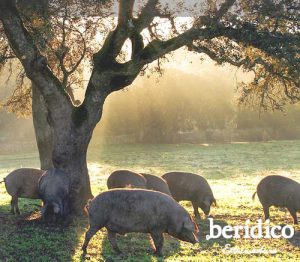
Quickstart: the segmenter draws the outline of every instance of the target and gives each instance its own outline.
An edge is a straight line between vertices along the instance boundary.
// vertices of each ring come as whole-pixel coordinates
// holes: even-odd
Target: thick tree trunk
[[[37,87],[32,83],[32,111],[33,121],[36,139],[39,154],[41,169],[43,170],[47,170],[53,167],[52,159],[53,143],[53,131],[52,127],[48,124],[48,111],[46,107],[44,99]]]
[[[84,207],[89,199],[93,198],[91,190],[90,182],[87,165],[87,150],[92,134],[92,129],[87,127],[88,126],[78,128],[73,125],[73,121],[62,116],[60,123],[55,123],[53,136],[53,161],[54,167],[65,171],[69,176],[71,184],[70,196],[71,202],[71,213],[82,213]]]
[[[70,177],[71,181],[71,196],[70,194],[72,212],[76,214],[80,213],[83,211],[86,204],[89,199],[93,198],[91,190],[90,180],[88,172],[86,156],[87,150],[82,150],[81,148],[80,153],[73,154],[73,157],[70,162],[65,169],[68,173]]]

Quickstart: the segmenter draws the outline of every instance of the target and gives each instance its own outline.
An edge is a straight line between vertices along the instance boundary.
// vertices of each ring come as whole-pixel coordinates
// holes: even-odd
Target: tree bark
[[[33,122],[35,133],[38,150],[39,151],[40,165],[42,170],[47,170],[53,167],[52,159],[53,143],[53,130],[48,121],[48,111],[43,97],[38,89],[37,85],[32,84],[32,110]]]
[[[90,182],[87,165],[87,151],[90,140],[92,136],[93,127],[88,125],[86,120],[82,125],[78,126],[77,127],[75,118],[80,116],[73,112],[79,109],[75,107],[71,116],[63,116],[59,119],[55,119],[53,126],[53,145],[52,160],[55,168],[65,171],[69,175],[71,187],[70,192],[70,196],[71,213],[82,213],[84,207],[89,199],[93,198],[91,190]]]
[[[45,170],[54,167],[64,171],[68,174],[71,184],[70,197],[71,213],[76,214],[81,213],[84,209],[84,207],[89,199],[93,198],[91,190],[90,182],[87,165],[87,151],[89,143],[91,139],[93,130],[97,122],[90,123],[85,114],[81,114],[81,107],[73,107],[72,111],[69,111],[69,105],[66,104],[60,105],[62,112],[60,115],[54,114],[47,108],[44,100],[37,86],[32,84],[32,99],[33,119],[37,143],[40,156],[41,165],[41,169]],[[98,117],[101,118],[104,99],[95,110],[99,112]]]

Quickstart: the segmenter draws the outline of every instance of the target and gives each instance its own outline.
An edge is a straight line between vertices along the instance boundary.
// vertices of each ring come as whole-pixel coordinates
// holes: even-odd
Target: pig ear
[[[217,204],[216,199],[213,199],[213,202],[211,203],[213,203],[216,208],[217,206]]]
[[[211,203],[207,197],[203,202],[205,206],[209,206],[208,207],[212,204]]]
[[[193,221],[190,216],[188,218],[187,216],[184,220],[183,224],[183,228],[188,229],[186,230],[194,231],[194,226]]]

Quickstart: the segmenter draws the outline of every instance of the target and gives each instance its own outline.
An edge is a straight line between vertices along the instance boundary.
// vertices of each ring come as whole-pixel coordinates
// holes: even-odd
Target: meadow
[[[140,172],[147,172],[157,175],[161,175],[168,171],[182,170],[201,174],[207,179],[211,186],[218,204],[217,208],[212,206],[211,215],[218,225],[244,225],[248,218],[253,224],[258,219],[263,218],[263,210],[257,198],[253,203],[251,198],[259,181],[265,176],[271,174],[281,174],[300,181],[300,141],[271,141],[269,142],[218,144],[141,145],[104,145],[98,148],[91,148],[88,155],[89,169],[93,194],[106,190],[106,179],[113,170],[120,169],[128,169]],[[206,240],[205,236],[209,233],[209,224],[207,219],[197,220],[200,230],[199,235],[200,243],[195,245],[184,243],[165,234],[164,257],[158,258],[152,255],[149,237],[145,234],[129,234],[117,237],[120,248],[127,256],[121,257],[116,255],[108,242],[104,228],[91,240],[86,257],[82,257],[81,248],[88,222],[85,216],[74,219],[69,226],[48,224],[41,222],[39,209],[40,201],[21,199],[18,204],[22,213],[19,217],[9,214],[10,202],[10,196],[6,193],[4,184],[0,184],[0,261],[133,261],[300,261],[300,227],[295,225],[296,235],[291,239],[227,239],[223,238]],[[22,167],[39,167],[38,156],[36,152],[28,152],[15,154],[0,154],[0,182],[11,170]],[[271,225],[291,224],[292,220],[288,212],[282,209],[271,208]],[[181,203],[192,215],[192,205],[188,202]],[[256,250],[260,250],[259,254],[254,254]]]

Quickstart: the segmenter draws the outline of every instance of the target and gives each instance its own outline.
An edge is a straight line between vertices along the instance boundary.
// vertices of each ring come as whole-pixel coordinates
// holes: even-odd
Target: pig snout
[[[205,199],[200,205],[200,207],[206,216],[206,217],[209,216],[210,212],[210,210],[212,202],[210,199]]]
[[[207,207],[203,209],[203,211],[206,217],[208,217],[210,213],[210,207]]]
[[[193,244],[199,243],[199,240],[195,234],[193,233],[194,238],[194,242],[190,242]]]
[[[178,236],[178,237],[180,240],[194,244],[199,243],[199,241],[197,237],[194,232],[190,231],[186,229],[182,229]]]
[[[46,221],[55,221],[60,217],[65,218],[65,212],[64,207],[62,204],[52,201],[48,201],[50,202],[46,202],[46,203],[42,208],[41,213],[42,211],[42,216],[45,217]]]
[[[179,239],[194,244],[200,242],[195,234],[195,233],[199,232],[199,230],[197,226],[194,222],[190,217],[186,217],[184,221],[183,225],[179,233]]]

